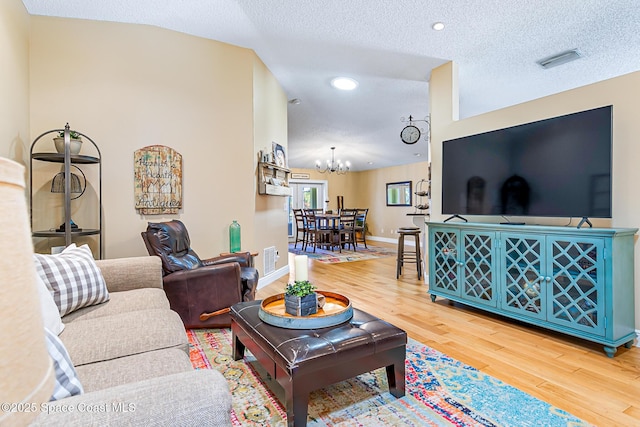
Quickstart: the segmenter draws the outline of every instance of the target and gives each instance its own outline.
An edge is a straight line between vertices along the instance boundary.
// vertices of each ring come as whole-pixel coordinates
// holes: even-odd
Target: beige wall
[[[229,249],[228,226],[235,218],[242,225],[242,244],[244,248],[258,251],[275,245],[286,251],[286,226],[281,226],[284,238],[275,232],[265,233],[264,223],[286,223],[286,212],[274,201],[261,202],[256,195],[256,148],[264,140],[277,140],[286,147],[286,98],[281,88],[252,50],[148,26],[55,18],[31,17],[31,138],[49,129],[62,128],[66,122],[89,136],[100,146],[103,163],[104,256],[108,258],[147,254],[140,236],[147,223],[177,218],[183,220],[190,231],[192,246],[201,257],[213,256]],[[178,215],[156,216],[137,214],[133,206],[133,151],[143,147],[156,144],[169,146],[183,155],[183,208]],[[74,219],[90,199],[83,197],[73,203]],[[36,212],[41,217],[49,218],[49,210]]]
[[[414,217],[406,214],[416,212],[415,207],[386,206],[386,183],[405,181],[412,181],[412,193],[416,191],[416,184],[422,179],[427,179],[428,169],[428,162],[420,162],[406,165],[366,171],[360,173],[361,198],[366,206],[370,208],[370,213],[367,220],[369,230],[373,236],[389,239],[395,241],[398,237],[396,230],[403,226],[414,226]],[[417,204],[415,194],[412,194],[412,206]],[[419,218],[423,220],[424,216]]]
[[[287,148],[287,98],[277,81],[262,62],[256,57],[254,61],[254,142],[253,171],[251,175],[253,196],[255,200],[254,232],[255,238],[255,244],[252,250],[261,251],[255,262],[259,269],[263,272],[263,248],[275,246],[280,256],[276,264],[276,270],[287,266],[288,236],[288,198],[280,196],[259,195],[257,190],[258,174],[258,152],[262,150],[271,149],[273,141]]]
[[[0,119],[0,156],[9,158],[26,166],[28,165],[30,140],[29,123],[29,28],[30,18],[20,0],[10,0],[0,2],[0,65]]]
[[[432,138],[432,191],[433,195],[432,216],[433,220],[442,220],[441,209],[441,171],[442,141],[449,139],[506,127],[607,105],[613,105],[613,193],[612,220],[593,220],[594,226],[611,227],[640,227],[640,197],[638,197],[637,184],[640,180],[640,169],[637,164],[640,153],[638,138],[640,134],[640,122],[637,118],[640,93],[640,71],[630,74],[470,118],[457,121],[457,71],[454,64],[449,63],[442,66],[432,72],[430,84],[430,102]],[[640,328],[640,270],[638,266],[639,248],[636,246],[635,265],[636,326]],[[529,218],[527,220],[542,224],[557,225],[566,224],[567,219]],[[469,217],[473,220],[496,222],[499,218],[483,217]],[[576,225],[578,219],[573,218]]]
[[[412,164],[371,170],[359,172],[350,172],[346,175],[322,174],[312,169],[294,169],[293,172],[309,173],[311,180],[327,180],[329,191],[329,200],[328,209],[337,209],[337,195],[343,195],[345,207],[360,208],[369,208],[367,222],[370,235],[376,237],[396,241],[398,236],[395,231],[400,226],[414,226],[414,218],[406,214],[415,212],[415,207],[392,207],[386,206],[386,183],[405,181],[412,181],[412,192],[414,192],[417,182],[423,179],[427,179],[428,169],[428,162],[420,162]],[[416,205],[415,194],[411,204]]]

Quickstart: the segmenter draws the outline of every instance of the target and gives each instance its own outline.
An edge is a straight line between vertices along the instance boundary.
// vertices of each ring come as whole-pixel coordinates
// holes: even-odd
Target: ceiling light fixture
[[[543,59],[536,61],[541,67],[546,69],[550,68],[570,62],[578,59],[582,56],[578,49],[571,49]]]
[[[445,28],[445,24],[441,22],[437,22],[432,25],[432,29],[436,31],[440,31],[444,29]]]
[[[347,90],[345,91],[354,90],[358,86],[358,82],[352,78],[346,77],[337,77],[331,80],[331,84],[334,88],[342,90]]]
[[[326,166],[322,166],[322,164],[319,159],[316,162],[316,170],[321,173],[336,173],[340,175],[345,174],[349,171],[350,167],[350,163],[348,161],[343,163],[339,160],[335,160],[335,147],[331,147],[331,159],[326,161]]]
[[[301,100],[297,98],[293,98],[288,101],[289,104],[294,105],[299,105],[301,102]]]

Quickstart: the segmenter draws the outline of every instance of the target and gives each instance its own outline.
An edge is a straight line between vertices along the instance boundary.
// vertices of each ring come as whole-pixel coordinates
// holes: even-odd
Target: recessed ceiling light
[[[420,153],[414,153],[414,156],[416,157],[420,157],[423,155]]]
[[[347,77],[337,77],[331,80],[331,85],[335,88],[342,90],[351,90],[355,89],[358,85],[357,81],[351,78]]]
[[[437,22],[432,25],[433,30],[438,31],[440,31],[444,29],[445,28],[445,24],[441,22]]]
[[[369,161],[368,163],[369,165],[373,165],[375,163],[373,161]]]
[[[301,100],[297,98],[294,98],[290,100],[289,99],[288,103],[294,105],[299,105],[301,102]]]

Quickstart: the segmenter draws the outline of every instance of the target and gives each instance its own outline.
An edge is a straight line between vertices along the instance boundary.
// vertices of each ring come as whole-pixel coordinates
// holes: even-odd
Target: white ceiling
[[[426,161],[428,148],[425,139],[414,145],[404,145],[399,138],[403,117],[425,118],[428,114],[428,83],[431,69],[451,60],[459,64],[460,117],[464,118],[635,71],[640,70],[640,2],[636,0],[275,0],[22,0],[30,14],[145,24],[153,25],[253,49],[280,82],[289,99],[300,98],[300,105],[289,105],[288,158],[290,167],[312,168],[316,159],[326,160],[330,155],[330,146],[336,146],[336,157],[351,162],[353,171]],[[576,47],[584,55],[579,60],[546,70],[536,64],[536,60]],[[330,87],[329,81],[340,74],[359,80],[359,86],[354,92],[340,92]],[[443,21],[447,28],[439,32],[432,30],[431,24]]]

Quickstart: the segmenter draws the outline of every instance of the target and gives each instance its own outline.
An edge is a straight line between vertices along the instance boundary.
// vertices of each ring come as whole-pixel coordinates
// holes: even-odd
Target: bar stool
[[[400,227],[398,230],[399,236],[398,240],[397,261],[397,274],[396,278],[398,279],[401,274],[404,263],[415,263],[417,267],[418,279],[421,279],[422,275],[422,265],[420,239],[420,228],[416,227]],[[415,240],[415,251],[409,251],[405,250],[405,241],[404,243],[405,236],[413,236]]]

